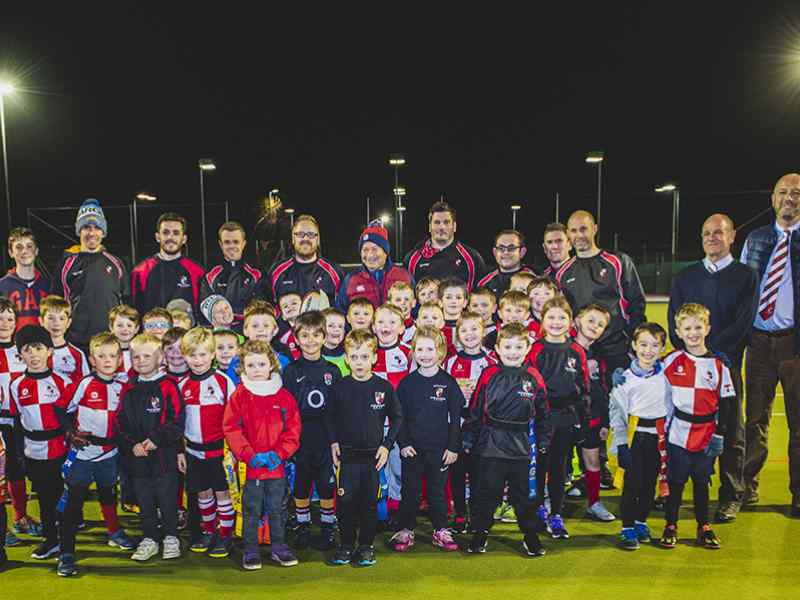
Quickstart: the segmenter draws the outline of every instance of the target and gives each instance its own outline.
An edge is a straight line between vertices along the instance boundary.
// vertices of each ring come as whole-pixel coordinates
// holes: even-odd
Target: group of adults
[[[92,335],[107,328],[106,316],[110,308],[127,300],[142,313],[176,299],[183,300],[200,320],[199,304],[211,293],[227,297],[238,319],[251,298],[263,297],[274,301],[288,293],[322,292],[343,311],[355,297],[366,297],[376,305],[383,303],[392,284],[397,281],[415,282],[424,277],[462,279],[470,290],[486,285],[498,296],[507,289],[512,275],[521,270],[533,270],[524,263],[529,251],[524,234],[506,229],[495,235],[492,251],[495,267],[488,270],[481,253],[457,239],[458,223],[455,209],[445,202],[435,202],[428,211],[428,235],[407,254],[402,265],[392,263],[388,232],[380,222],[370,222],[357,239],[361,265],[347,274],[334,262],[320,256],[320,226],[312,215],[298,215],[291,229],[293,255],[264,272],[242,260],[247,242],[245,229],[236,222],[225,222],[217,231],[223,262],[207,269],[182,254],[187,241],[186,220],[176,213],[163,213],[155,226],[159,252],[136,265],[129,276],[122,261],[107,251],[102,242],[109,228],[99,202],[89,199],[80,207],[75,227],[81,246],[66,252],[55,272],[50,290],[72,302],[73,318],[69,341],[84,347]],[[734,520],[743,504],[757,504],[759,475],[767,458],[768,431],[777,384],[782,385],[789,436],[789,472],[792,516],[800,516],[800,335],[795,334],[800,320],[800,217],[800,174],[788,174],[778,180],[771,197],[776,220],[749,233],[738,261],[730,254],[736,233],[733,221],[724,214],[709,215],[700,230],[704,257],[675,276],[670,296],[668,314],[670,339],[675,348],[682,345],[675,332],[674,315],[682,303],[699,302],[711,310],[710,349],[729,360],[739,402],[737,411],[732,411],[719,467],[720,483],[717,520]],[[593,301],[607,308],[612,316],[608,328],[596,345],[595,355],[606,361],[608,374],[629,364],[629,341],[635,328],[645,320],[646,298],[634,262],[624,254],[597,247],[597,226],[591,213],[579,209],[564,224],[554,223],[546,226],[541,244],[547,264],[543,272],[555,281],[575,310]],[[13,270],[0,281],[1,294],[7,277],[35,276],[33,269],[22,274]],[[744,363],[747,376],[744,384],[741,373]],[[743,410],[743,387],[748,401]]]

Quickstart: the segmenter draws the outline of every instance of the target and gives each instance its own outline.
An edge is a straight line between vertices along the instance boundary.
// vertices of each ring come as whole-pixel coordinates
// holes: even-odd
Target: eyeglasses
[[[521,249],[521,246],[513,245],[503,246],[505,245],[499,245],[495,247],[495,251],[496,250],[500,253],[512,253],[517,251]]]
[[[318,238],[319,234],[315,232],[298,231],[293,233],[293,237],[300,239],[306,239],[313,240]]]

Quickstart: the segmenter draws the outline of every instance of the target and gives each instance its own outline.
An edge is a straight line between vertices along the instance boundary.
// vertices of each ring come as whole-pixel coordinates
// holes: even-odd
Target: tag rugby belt
[[[35,441],[47,441],[65,434],[63,428],[54,429],[35,431],[31,431],[23,429],[24,436],[30,440]]]
[[[684,412],[678,409],[675,409],[675,416],[680,419],[687,422],[694,423],[708,423],[716,421],[716,413],[712,413],[704,415],[697,415]]]
[[[219,450],[223,449],[224,445],[224,439],[206,443],[197,443],[192,441],[188,439],[185,439],[186,447],[192,450],[199,451],[210,451]]]
[[[527,421],[522,422],[501,420],[487,414],[489,425],[502,430],[515,431],[528,431],[529,422]]]

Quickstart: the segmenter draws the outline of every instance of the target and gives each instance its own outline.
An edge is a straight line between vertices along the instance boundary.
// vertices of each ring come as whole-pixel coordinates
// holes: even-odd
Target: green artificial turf
[[[272,596],[282,600],[415,598],[461,600],[469,598],[528,599],[667,599],[702,598],[706,600],[800,598],[800,563],[797,540],[800,536],[800,519],[790,519],[786,450],[788,439],[782,399],[777,398],[770,439],[770,457],[762,474],[761,503],[753,509],[746,509],[734,523],[715,527],[724,547],[716,552],[694,546],[695,528],[690,498],[681,514],[679,547],[671,551],[648,545],[629,553],[616,547],[619,522],[604,525],[583,519],[584,501],[567,501],[565,514],[571,540],[543,539],[548,555],[533,560],[520,555],[520,534],[513,524],[497,524],[493,530],[486,555],[444,554],[430,546],[430,527],[421,518],[416,544],[408,554],[395,554],[387,549],[388,534],[381,534],[376,541],[379,563],[371,568],[331,567],[324,564],[322,554],[312,550],[300,553],[298,567],[280,568],[266,562],[262,571],[244,572],[239,568],[240,552],[226,560],[188,553],[176,561],[153,559],[147,564],[133,563],[123,551],[108,547],[96,500],[87,503],[86,514],[91,529],[78,535],[79,576],[65,580],[55,575],[55,560],[40,562],[29,558],[34,543],[28,538],[23,546],[8,549],[11,564],[0,575],[0,599],[28,599],[180,599],[215,600]],[[601,493],[604,501],[615,513],[618,509],[619,489]],[[656,537],[663,527],[663,513],[653,512],[649,523]],[[661,306],[650,306],[651,319],[662,321],[666,312]],[[133,520],[126,515],[121,520],[131,533],[137,534]],[[712,512],[715,506],[717,480],[712,489]],[[37,513],[35,500],[30,512]]]

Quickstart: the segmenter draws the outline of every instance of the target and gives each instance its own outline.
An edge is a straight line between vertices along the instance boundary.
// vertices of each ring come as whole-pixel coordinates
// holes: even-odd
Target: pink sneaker
[[[459,548],[453,538],[452,533],[449,529],[444,528],[434,531],[432,538],[432,545],[438,547],[445,551],[457,551]]]
[[[403,529],[393,535],[390,541],[390,543],[395,551],[400,552],[407,552],[414,544],[414,534],[413,530]]]

